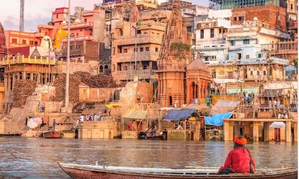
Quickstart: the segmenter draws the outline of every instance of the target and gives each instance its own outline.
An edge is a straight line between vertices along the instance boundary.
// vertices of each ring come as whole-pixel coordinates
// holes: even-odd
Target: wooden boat
[[[111,179],[161,179],[165,178],[170,179],[199,179],[203,178],[208,179],[264,179],[297,179],[298,175],[297,169],[291,169],[289,168],[279,169],[257,170],[255,174],[245,174],[237,173],[225,175],[216,175],[218,169],[214,168],[205,167],[190,169],[178,169],[156,168],[148,168],[126,167],[103,166],[95,165],[84,165],[65,163],[59,163],[58,164],[68,175],[74,179],[96,179],[100,178]]]
[[[62,132],[54,131],[47,131],[49,132],[45,132],[41,135],[45,138],[62,138],[64,134]]]
[[[138,139],[149,140],[166,140],[163,135],[153,136],[152,135],[148,136],[147,135],[145,132],[140,132],[138,136]]]
[[[21,135],[21,133],[14,133],[10,134],[0,134],[0,137],[20,137]]]

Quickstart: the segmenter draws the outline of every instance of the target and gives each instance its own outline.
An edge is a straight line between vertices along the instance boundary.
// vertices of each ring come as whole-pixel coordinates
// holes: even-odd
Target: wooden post
[[[297,140],[298,138],[298,130],[297,132],[298,128],[298,123],[296,122],[293,123],[294,129],[294,142],[295,142],[299,141]]]
[[[269,132],[270,122],[264,122],[264,142],[269,142]]]
[[[292,122],[288,121],[286,123],[286,142],[292,142],[292,138],[291,127],[291,123]]]
[[[253,142],[259,142],[259,122],[253,122]]]

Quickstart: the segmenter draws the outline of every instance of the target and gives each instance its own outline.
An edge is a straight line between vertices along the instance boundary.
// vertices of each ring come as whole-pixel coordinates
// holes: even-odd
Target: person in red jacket
[[[234,139],[234,150],[231,151],[228,155],[224,164],[225,165],[219,168],[218,174],[240,173],[254,173],[255,167],[255,162],[252,156],[250,151],[244,147],[247,143],[247,142],[246,138],[242,137],[243,136],[239,137],[235,136]]]

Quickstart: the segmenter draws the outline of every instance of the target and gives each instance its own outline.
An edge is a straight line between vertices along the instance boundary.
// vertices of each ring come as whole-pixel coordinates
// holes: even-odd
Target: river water
[[[94,164],[97,160],[100,165],[129,166],[134,167],[154,167],[183,168],[186,166],[197,166],[218,167],[223,164],[228,153],[233,147],[233,142],[205,142],[183,141],[161,141],[116,140],[88,140],[66,139],[19,138],[0,138],[0,178],[61,178],[70,179],[58,166],[57,161],[83,164]],[[251,150],[256,162],[257,168],[277,168],[289,166],[297,167],[297,143],[293,144],[281,143],[256,143],[252,144],[248,144],[247,148]]]

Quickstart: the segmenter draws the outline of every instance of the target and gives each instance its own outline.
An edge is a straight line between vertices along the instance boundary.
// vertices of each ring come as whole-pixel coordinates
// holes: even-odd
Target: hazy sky
[[[37,24],[45,24],[51,20],[51,13],[56,9],[54,8],[60,7],[67,6],[68,0],[25,0],[25,14],[24,12],[25,20],[25,31],[37,31]],[[5,30],[19,30],[19,22],[20,0],[11,0],[7,1],[1,0],[0,3],[0,21],[4,27]],[[71,0],[71,7],[72,5],[71,14],[73,11],[73,6],[82,6],[88,10],[92,10],[94,4],[102,3],[102,0]],[[208,6],[208,0],[189,0],[195,4],[204,5]],[[163,2],[166,0],[159,0]]]

